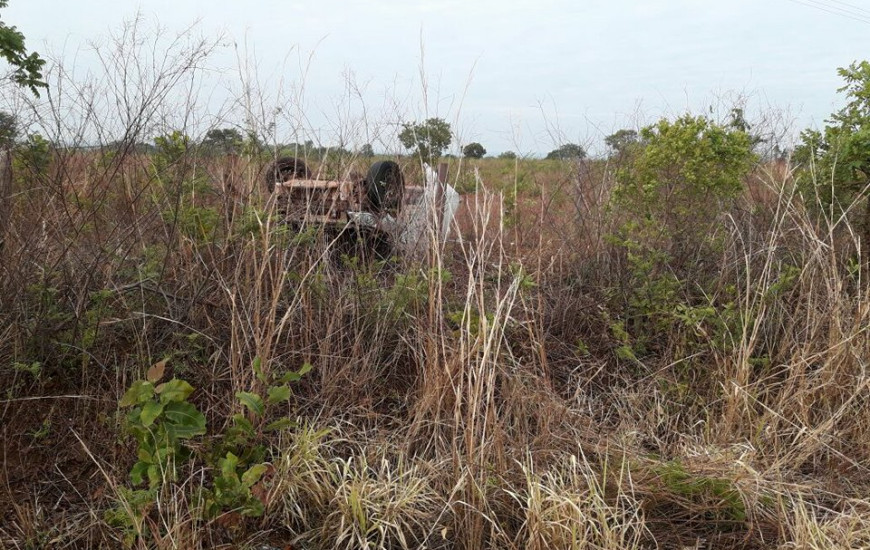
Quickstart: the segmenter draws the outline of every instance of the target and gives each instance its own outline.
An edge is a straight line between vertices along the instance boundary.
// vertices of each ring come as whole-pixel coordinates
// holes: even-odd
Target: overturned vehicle
[[[346,179],[335,180],[315,178],[304,161],[293,157],[282,157],[267,166],[264,182],[278,209],[288,223],[299,230],[313,227],[319,229],[341,250],[387,257],[395,253],[412,253],[420,251],[429,235],[435,236],[440,240],[446,239],[459,202],[459,194],[445,182],[446,164],[441,177],[428,166],[424,166],[424,183],[418,186],[407,185],[402,170],[396,162],[386,160],[373,163],[364,177],[351,175]]]

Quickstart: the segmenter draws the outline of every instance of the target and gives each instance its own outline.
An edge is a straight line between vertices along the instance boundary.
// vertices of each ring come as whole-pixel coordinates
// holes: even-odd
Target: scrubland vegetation
[[[262,169],[276,154],[256,109],[246,108],[250,132],[210,134],[211,143],[188,135],[196,104],[172,103],[196,82],[209,50],[205,43],[175,42],[164,52],[123,33],[102,56],[105,74],[82,81],[67,67],[48,68],[44,99],[19,103],[24,135],[11,149],[11,177],[0,198],[0,348],[2,452],[0,546],[8,548],[578,548],[858,548],[870,546],[870,415],[868,259],[864,249],[866,189],[854,142],[851,172],[839,177],[832,168],[844,130],[810,135],[794,158],[764,156],[742,116],[716,120],[686,114],[613,138],[608,158],[496,158],[451,160],[450,181],[466,195],[449,243],[431,242],[420,255],[384,259],[335,253],[316,226],[298,232],[283,224],[262,184]],[[308,164],[334,176],[366,169],[370,155],[325,157],[322,150]],[[409,181],[419,177],[419,158],[402,157]],[[249,86],[240,105],[257,104]]]

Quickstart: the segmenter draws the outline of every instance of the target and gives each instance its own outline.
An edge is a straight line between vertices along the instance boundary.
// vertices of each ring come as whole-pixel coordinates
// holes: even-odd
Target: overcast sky
[[[594,149],[603,136],[623,127],[633,127],[690,110],[702,113],[709,104],[721,109],[740,97],[747,97],[749,114],[782,112],[795,129],[822,122],[839,103],[837,68],[870,56],[870,2],[826,0],[544,0],[308,1],[92,0],[11,0],[1,17],[24,32],[30,48],[63,56],[67,63],[90,63],[80,51],[138,13],[175,32],[198,21],[198,33],[227,37],[212,62],[232,75],[238,54],[256,59],[260,82],[266,87],[279,85],[303,90],[308,129],[316,140],[331,141],[337,118],[358,116],[364,104],[367,115],[405,120],[441,115],[455,126],[462,142],[481,141],[491,154],[506,150],[542,153],[565,141],[585,142]],[[349,80],[359,89],[360,99],[348,99]]]

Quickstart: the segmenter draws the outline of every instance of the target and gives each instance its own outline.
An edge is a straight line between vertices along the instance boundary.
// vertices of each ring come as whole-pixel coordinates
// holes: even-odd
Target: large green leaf
[[[236,396],[244,406],[248,408],[253,413],[258,416],[262,416],[264,412],[264,404],[262,398],[256,394],[248,392],[238,392]]]
[[[187,439],[195,436],[205,434],[206,419],[191,403],[174,401],[166,404],[164,408],[164,414],[168,422],[166,429],[171,438],[180,439]]]
[[[283,383],[295,382],[301,380],[301,375],[297,372],[293,371],[289,371],[282,376],[279,381]]]
[[[174,402],[180,402],[186,400],[195,389],[190,384],[183,380],[177,379],[173,379],[156,387],[156,392],[160,395],[160,399],[163,403]]]
[[[163,442],[157,446],[154,452],[155,463],[160,464],[166,464],[169,460],[176,452],[176,447],[168,442]]]
[[[273,404],[286,401],[291,397],[291,389],[285,385],[280,386],[273,386],[268,389],[268,396],[267,401],[269,404]]]
[[[268,469],[267,465],[263,464],[256,464],[243,473],[241,480],[242,484],[247,488],[252,487],[262,476]]]
[[[161,469],[156,465],[149,465],[146,470],[150,488],[151,487],[155,487],[159,485],[162,479]]]
[[[148,450],[141,446],[137,452],[137,456],[140,462],[147,464],[153,463],[153,459],[152,454]]]
[[[250,498],[242,508],[240,512],[242,516],[249,517],[259,517],[263,515],[264,511],[264,505],[258,500],[254,498]]]
[[[285,383],[298,381],[302,379],[302,377],[312,370],[313,366],[309,363],[304,363],[298,371],[290,371],[284,374],[279,380],[280,382]]]
[[[255,434],[253,424],[242,414],[241,413],[233,415],[232,419],[237,432],[244,435],[244,436],[251,437]]]
[[[133,383],[119,402],[120,407],[128,407],[137,404],[143,403],[147,401],[152,397],[154,390],[154,386],[149,381],[139,380]]]
[[[221,471],[221,476],[227,480],[237,477],[236,469],[237,469],[239,462],[239,458],[231,452],[227,452],[226,457],[219,460],[219,464]]]
[[[297,426],[296,422],[288,418],[281,418],[266,425],[264,428],[265,431],[278,431],[282,430],[286,428],[293,427]]]
[[[164,406],[162,403],[154,401],[148,401],[143,407],[140,416],[141,423],[146,427],[150,426],[161,413]]]

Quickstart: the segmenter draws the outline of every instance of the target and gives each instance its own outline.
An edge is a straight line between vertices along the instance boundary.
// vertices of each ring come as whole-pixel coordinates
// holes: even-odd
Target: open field
[[[812,217],[795,193],[786,163],[757,163],[743,181],[746,190],[714,220],[715,254],[674,261],[668,268],[679,284],[666,294],[642,282],[630,253],[614,236],[624,219],[611,207],[617,166],[606,161],[466,160],[451,165],[451,181],[467,193],[453,241],[420,257],[379,261],[330,256],[315,231],[291,234],[271,209],[259,175],[269,156],[207,156],[192,149],[145,154],[116,149],[86,152],[55,150],[45,164],[17,163],[5,202],[0,253],[0,352],[2,448],[0,546],[7,548],[147,547],[152,548],[552,548],[854,548],[870,546],[870,415],[867,366],[870,301],[850,220]],[[186,380],[195,390],[182,399],[204,414],[205,432],[184,440],[151,480],[134,486],[131,477],[139,446],[120,401],[135,380]]]
[[[133,21],[94,52],[96,69],[79,73],[60,61],[44,71],[49,88],[10,91],[0,169],[0,548],[317,549],[845,549],[870,547],[870,296],[870,155],[870,63],[843,70],[849,103],[822,132],[806,134],[793,155],[763,150],[765,139],[736,106],[720,118],[685,114],[617,135],[604,157],[587,158],[578,144],[556,144],[564,159],[449,159],[449,180],[464,196],[449,241],[428,238],[419,254],[376,257],[365,247],[339,247],[320,227],[287,223],[263,185],[265,167],[281,154],[303,155],[314,176],[357,179],[374,159],[397,160],[412,185],[421,183],[421,156],[373,156],[410,132],[397,100],[384,102],[385,121],[358,108],[350,76],[345,101],[324,131],[343,146],[282,144],[277,137],[304,142],[321,131],[306,119],[303,81],[257,88],[256,63],[240,58],[238,93],[218,113],[207,113],[212,92],[206,60],[219,44],[190,34],[152,39]]]

